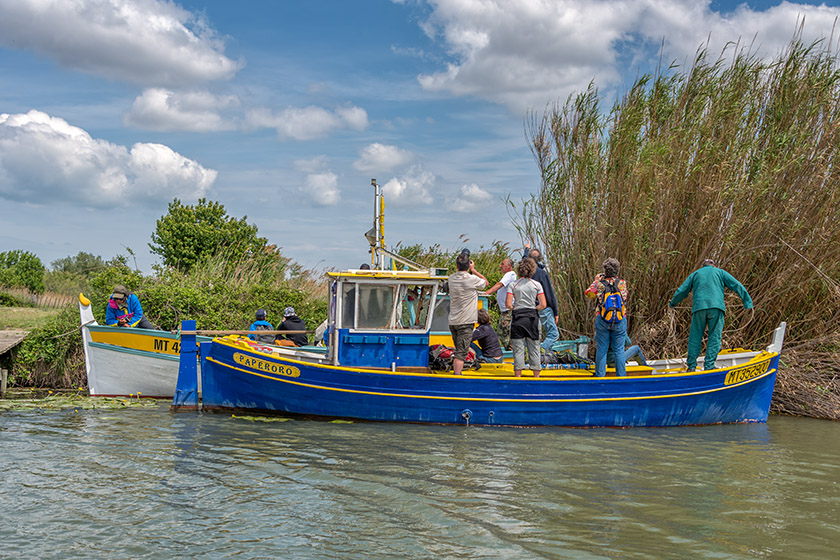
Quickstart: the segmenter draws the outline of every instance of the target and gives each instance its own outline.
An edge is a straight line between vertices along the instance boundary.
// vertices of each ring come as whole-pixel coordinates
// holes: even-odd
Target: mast
[[[384,224],[385,218],[385,205],[384,196],[379,185],[377,184],[376,179],[371,179],[371,184],[374,188],[374,221],[373,228],[366,233],[365,236],[371,246],[371,268],[375,270],[386,270],[386,257],[403,264],[411,270],[426,270],[426,268],[410,260],[400,256],[386,249]]]

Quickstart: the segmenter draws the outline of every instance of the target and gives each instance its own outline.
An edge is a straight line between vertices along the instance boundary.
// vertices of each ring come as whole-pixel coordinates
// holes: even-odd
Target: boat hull
[[[201,345],[201,376],[203,409],[208,410],[238,410],[379,421],[512,426],[628,427],[635,426],[674,426],[728,423],[765,422],[768,416],[779,357],[777,353],[763,352],[745,365],[700,373],[597,378],[576,376],[566,377],[516,378],[508,376],[458,376],[442,374],[417,374],[313,364],[253,351],[242,344],[218,339]]]
[[[157,398],[170,398],[174,395],[178,376],[180,358],[178,352],[179,339],[177,335],[165,332],[90,325],[83,328],[88,385],[90,396],[137,396]]]

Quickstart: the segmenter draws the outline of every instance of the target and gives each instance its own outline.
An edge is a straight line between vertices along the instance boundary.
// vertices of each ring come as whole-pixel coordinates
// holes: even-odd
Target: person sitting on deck
[[[256,320],[250,325],[249,330],[254,331],[270,331],[274,330],[273,325],[266,320],[267,314],[263,308],[256,311]],[[248,337],[253,340],[262,343],[270,344],[274,342],[274,335],[268,334],[249,334]]]
[[[629,335],[625,335],[625,364],[631,360],[635,359],[640,366],[647,366],[646,359],[639,345],[633,345]],[[607,354],[607,366],[615,366],[615,353],[610,349]]]
[[[110,297],[109,302],[106,308],[106,325],[122,327],[128,327],[148,329],[155,329],[154,325],[145,317],[140,303],[138,297],[125,287],[121,285],[116,285]]]
[[[474,349],[479,360],[490,363],[502,363],[502,350],[496,333],[490,323],[490,316],[486,309],[478,309],[477,316],[479,325],[473,332],[470,347]]]
[[[284,311],[284,317],[282,322],[276,330],[301,331],[305,331],[306,327],[305,322],[297,316],[293,307],[286,307]],[[308,344],[308,339],[306,333],[295,333],[297,334],[277,335],[275,342],[276,344],[286,346],[304,346]]]

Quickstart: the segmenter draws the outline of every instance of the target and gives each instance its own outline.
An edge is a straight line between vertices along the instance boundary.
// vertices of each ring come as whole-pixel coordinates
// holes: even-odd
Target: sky
[[[18,249],[35,253],[44,264],[85,251],[108,259],[121,254],[147,275],[159,258],[148,249],[156,224],[175,197],[190,205],[202,198],[220,202],[232,218],[244,217],[287,256],[309,269],[353,268],[370,259],[364,233],[373,225],[372,178],[382,186],[386,201],[386,243],[476,249],[498,240],[519,248],[522,243],[504,200],[519,202],[539,192],[540,176],[524,134],[525,118],[595,84],[607,104],[662,60],[686,65],[702,44],[716,54],[732,43],[751,44],[758,55],[771,58],[783,50],[801,22],[804,42],[830,36],[840,14],[840,0],[822,3],[765,1],[651,0],[203,0],[0,0],[0,252]]]

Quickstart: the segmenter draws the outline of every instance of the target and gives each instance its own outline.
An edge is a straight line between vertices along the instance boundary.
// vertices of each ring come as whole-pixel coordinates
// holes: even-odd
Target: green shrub
[[[44,267],[39,258],[30,252],[18,250],[0,252],[0,286],[17,287],[25,288],[34,293],[40,294],[44,292]]]
[[[11,383],[20,386],[67,388],[86,386],[84,356],[79,329],[79,314],[77,305],[70,305],[48,320],[44,326],[34,329],[17,349],[11,371]]]
[[[9,307],[30,307],[33,305],[31,303],[23,300],[13,294],[0,290],[0,306]]]

